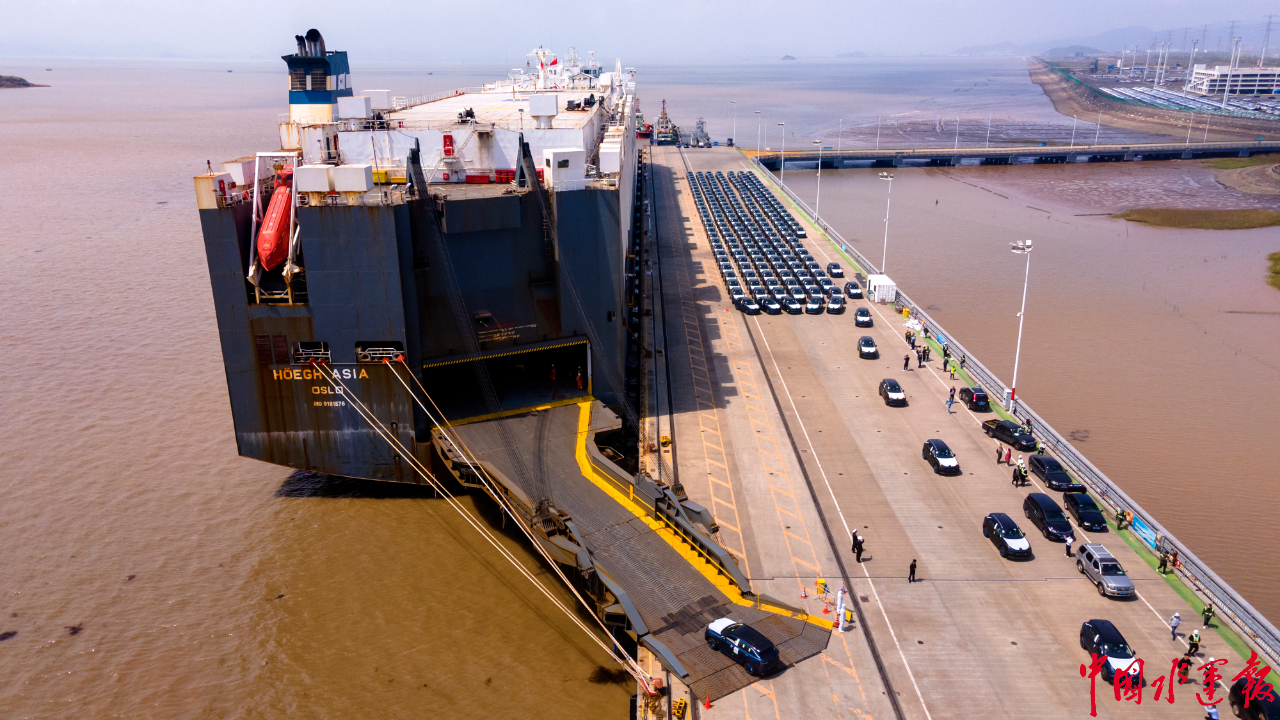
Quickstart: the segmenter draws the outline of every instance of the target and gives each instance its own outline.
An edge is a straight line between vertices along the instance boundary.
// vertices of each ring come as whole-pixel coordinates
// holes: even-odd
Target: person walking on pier
[[[905,334],[905,338],[912,350],[916,349],[915,348],[915,336],[909,329]]]
[[[578,390],[583,390],[583,374],[581,366],[579,366],[577,371],[576,380]]]
[[[917,560],[913,559],[910,565],[908,581],[912,583],[916,581]]]
[[[968,356],[962,355],[960,359],[959,367],[962,372],[965,368],[966,361]]]
[[[865,544],[865,538],[861,536],[857,536],[855,546],[855,552],[856,562],[861,563]]]
[[[904,371],[908,370],[909,368],[910,356],[908,355],[904,355]]]
[[[1178,612],[1175,612],[1168,622],[1171,629],[1171,634],[1172,640],[1177,640],[1177,630],[1182,621]]]
[[[1169,556],[1167,552],[1162,552],[1160,556],[1159,562],[1157,570],[1162,576],[1166,574],[1168,568]]]
[[[1194,629],[1188,639],[1189,646],[1187,654],[1194,655],[1198,652],[1201,640],[1199,630]]]
[[[917,351],[918,368],[924,368],[924,354],[922,349],[918,349]]]
[[[1209,629],[1211,620],[1215,617],[1216,613],[1212,602],[1209,602],[1201,612],[1204,621],[1203,626]]]
[[[949,379],[953,381],[956,379],[956,365],[953,361],[949,363],[950,377]]]
[[[924,357],[924,361],[926,362],[930,361],[931,357],[931,346],[926,344],[922,349],[922,353]]]
[[[1074,535],[1067,535],[1065,542],[1065,552],[1066,556],[1071,557],[1072,555],[1072,549],[1074,542]]]
[[[1011,448],[1006,448],[1004,458],[1004,463],[1007,465],[1011,464]]]
[[[996,463],[1000,464],[1002,460],[1003,448],[1001,444],[997,440],[996,457]]]

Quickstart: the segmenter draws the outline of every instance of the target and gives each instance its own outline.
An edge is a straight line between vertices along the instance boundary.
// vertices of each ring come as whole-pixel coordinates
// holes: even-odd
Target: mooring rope
[[[331,369],[326,372],[324,364],[312,362],[313,367],[341,394],[352,403],[350,407],[385,441],[399,450],[415,471],[422,475],[471,526],[505,558],[549,600],[611,657],[628,671],[644,689],[649,690],[648,678],[634,661],[624,653],[615,652],[614,648],[604,642],[566,606],[509,551],[494,536],[471,512],[461,505],[442,483],[406,449],[403,445],[350,390]]]

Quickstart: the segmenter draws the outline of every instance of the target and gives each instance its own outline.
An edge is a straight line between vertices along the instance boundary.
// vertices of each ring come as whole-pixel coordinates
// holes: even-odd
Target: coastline
[[[24,78],[14,76],[0,75],[0,89],[32,88],[35,87],[51,87],[48,85],[31,83]]]
[[[1058,112],[1066,116],[1078,116],[1084,119],[1093,119],[1101,112],[1101,124],[1112,127],[1163,134],[1176,138],[1186,138],[1189,123],[1194,130],[1193,139],[1204,140],[1204,123],[1209,120],[1208,141],[1230,141],[1249,140],[1258,136],[1280,132],[1280,123],[1170,110],[1122,102],[1104,97],[1080,82],[1071,80],[1036,58],[1027,58],[1030,79],[1042,88]]]

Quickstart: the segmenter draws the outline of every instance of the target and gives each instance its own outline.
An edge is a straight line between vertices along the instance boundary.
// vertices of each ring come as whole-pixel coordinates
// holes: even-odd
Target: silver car
[[[1115,597],[1129,597],[1135,594],[1135,586],[1118,561],[1101,543],[1084,543],[1077,550],[1077,569],[1092,581],[1097,588],[1100,595]]]

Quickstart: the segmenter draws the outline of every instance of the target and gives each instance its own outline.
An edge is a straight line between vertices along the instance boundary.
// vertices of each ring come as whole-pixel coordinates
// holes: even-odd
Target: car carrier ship
[[[770,619],[767,633],[790,663],[825,647],[829,631],[755,595],[735,559],[714,540],[715,519],[674,487],[636,472],[640,359],[640,163],[634,72],[536,48],[523,67],[492,83],[427,97],[403,98],[384,90],[355,91],[346,52],[327,50],[321,33],[311,29],[283,59],[288,70],[288,113],[279,116],[279,146],[222,163],[194,179],[239,454],[281,466],[352,478],[429,484],[446,494],[458,484],[489,494],[571,586],[624,656],[642,646],[707,697],[719,697],[752,681],[730,661],[702,653],[699,618],[729,616],[746,622]]]

